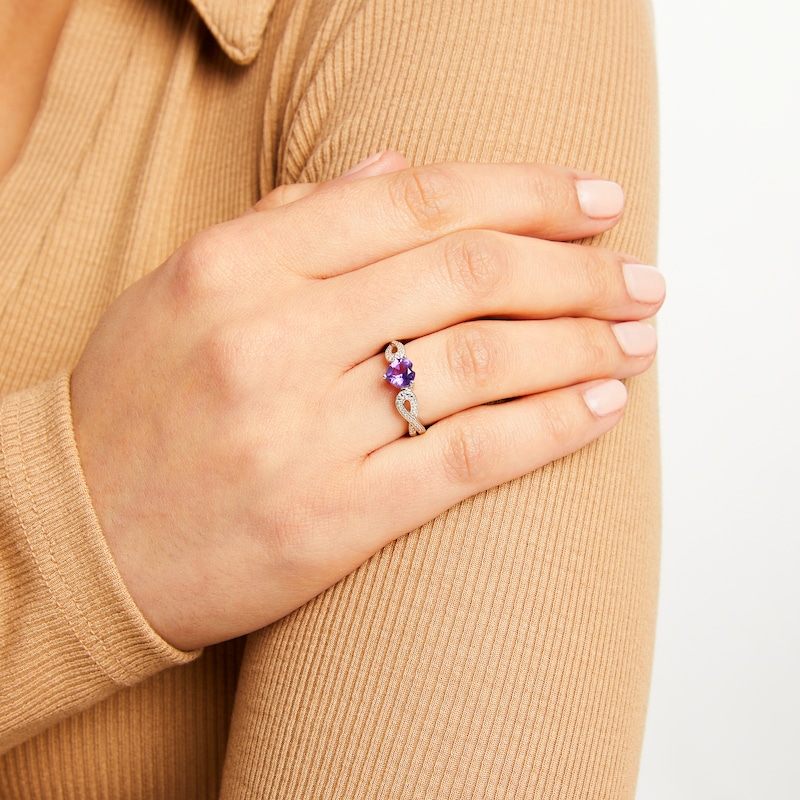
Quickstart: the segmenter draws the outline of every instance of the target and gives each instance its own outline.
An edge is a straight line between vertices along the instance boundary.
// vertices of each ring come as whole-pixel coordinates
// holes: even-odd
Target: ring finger
[[[656,335],[651,325],[636,321],[613,323],[587,318],[561,318],[551,320],[529,321],[482,320],[464,323],[417,339],[406,346],[406,357],[412,362],[415,375],[413,390],[419,402],[419,421],[426,426],[465,409],[496,400],[534,394],[600,378],[625,378],[642,372],[651,365],[656,349]],[[359,364],[344,375],[341,386],[354,418],[350,430],[359,428],[358,446],[364,452],[370,452],[407,433],[408,425],[397,412],[394,402],[398,390],[381,379],[388,364],[382,353]]]

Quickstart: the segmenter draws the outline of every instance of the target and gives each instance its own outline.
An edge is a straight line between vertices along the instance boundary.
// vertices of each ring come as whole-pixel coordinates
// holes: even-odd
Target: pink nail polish
[[[627,289],[632,299],[642,303],[650,304],[662,302],[665,295],[665,281],[662,273],[656,267],[633,263],[623,265],[623,274]]]
[[[632,357],[640,357],[652,355],[656,351],[657,341],[655,329],[647,323],[635,321],[617,323],[612,326],[612,330],[625,354]]]
[[[617,380],[610,380],[593,386],[583,392],[583,398],[586,404],[595,416],[602,417],[617,413],[625,407],[627,400],[627,391],[623,383]]]
[[[578,180],[576,186],[579,202],[584,213],[591,218],[600,219],[611,219],[621,213],[624,207],[624,193],[620,185],[612,181],[602,180]]]

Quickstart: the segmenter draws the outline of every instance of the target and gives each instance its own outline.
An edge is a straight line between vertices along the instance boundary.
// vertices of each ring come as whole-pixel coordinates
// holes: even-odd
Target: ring
[[[401,342],[394,340],[386,347],[384,355],[389,364],[383,376],[384,380],[400,390],[396,397],[395,404],[399,413],[408,423],[410,437],[425,433],[426,429],[417,419],[418,401],[412,389],[415,377],[415,373],[412,368],[412,362],[406,358],[404,346]]]

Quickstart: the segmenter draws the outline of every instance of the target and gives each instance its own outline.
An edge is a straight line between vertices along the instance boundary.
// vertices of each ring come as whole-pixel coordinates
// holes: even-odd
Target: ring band
[[[415,377],[415,373],[412,368],[412,362],[405,357],[404,344],[394,339],[386,348],[384,354],[389,365],[383,376],[388,383],[400,390],[395,400],[396,407],[401,416],[408,422],[410,436],[419,435],[425,433],[426,429],[417,419],[418,403],[416,396],[412,390]]]

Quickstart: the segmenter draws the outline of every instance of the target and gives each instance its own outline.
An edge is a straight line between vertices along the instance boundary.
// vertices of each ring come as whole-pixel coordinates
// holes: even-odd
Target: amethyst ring
[[[396,388],[400,389],[395,401],[396,408],[400,414],[408,423],[410,437],[425,433],[426,429],[417,419],[418,403],[416,396],[412,390],[415,377],[415,373],[412,368],[412,362],[405,357],[404,344],[394,339],[386,348],[384,355],[389,364],[383,376],[386,381]]]

